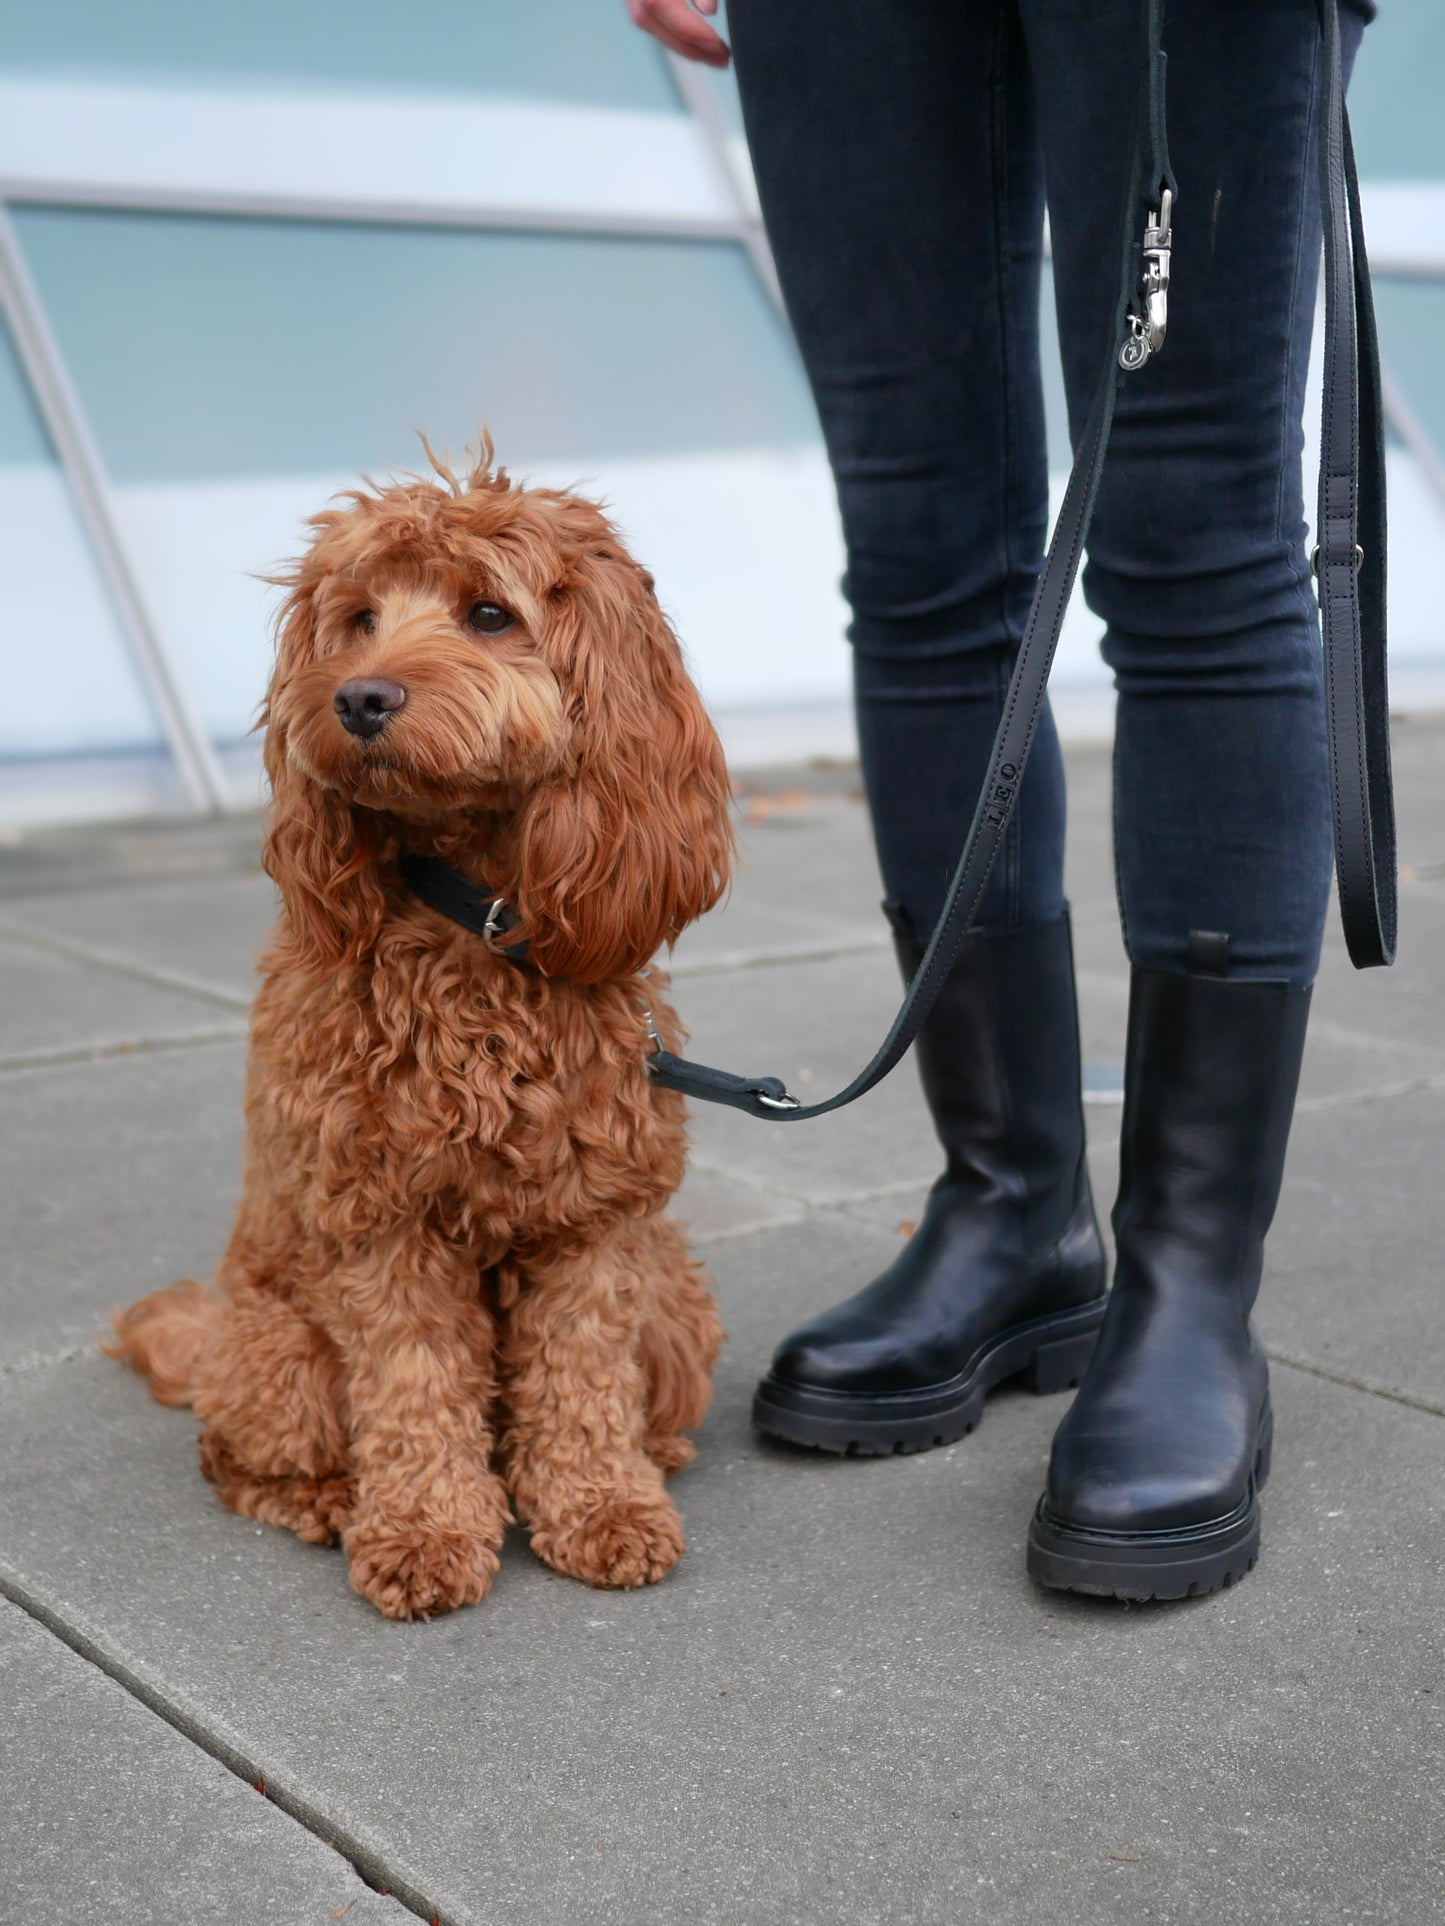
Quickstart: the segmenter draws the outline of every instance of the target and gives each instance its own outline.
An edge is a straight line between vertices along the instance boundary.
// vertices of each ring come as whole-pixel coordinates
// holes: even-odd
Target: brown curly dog
[[[354,494],[314,519],[311,549],[288,575],[276,666],[263,717],[273,802],[264,859],[282,902],[251,1025],[243,1199],[214,1292],[184,1280],[116,1315],[112,1351],[144,1373],[161,1403],[193,1406],[201,1422],[201,1465],[227,1507],[321,1543],[341,1535],[355,1589],[393,1618],[434,1615],[485,1596],[514,1503],[537,1553],[556,1570],[600,1587],[658,1581],[685,1549],[664,1475],[690,1460],[722,1334],[704,1276],[663,1211],[685,1170],[683,1101],[650,1083],[642,970],[724,891],[732,849],[723,755],[644,572],[594,505],[568,494],[516,486],[492,467],[489,442],[476,469]],[[515,907],[506,946],[527,944],[525,963],[421,903],[397,873],[402,850],[443,860]],[[668,1048],[682,1038],[652,979],[645,994]]]

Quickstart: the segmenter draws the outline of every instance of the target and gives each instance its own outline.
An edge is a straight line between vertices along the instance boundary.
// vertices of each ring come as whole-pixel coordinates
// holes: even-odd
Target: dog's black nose
[[[365,738],[373,737],[383,729],[390,715],[402,707],[406,699],[406,690],[396,683],[383,679],[361,679],[347,682],[339,687],[333,698],[333,706],[347,732]]]

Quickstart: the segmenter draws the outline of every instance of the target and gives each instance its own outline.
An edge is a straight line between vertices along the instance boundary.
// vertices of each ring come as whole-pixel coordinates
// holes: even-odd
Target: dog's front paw
[[[361,1521],[350,1526],[343,1536],[353,1588],[390,1618],[401,1620],[432,1617],[480,1601],[488,1591],[500,1563],[496,1546],[464,1531],[405,1524]]]
[[[533,1550],[559,1573],[600,1588],[634,1588],[660,1581],[680,1559],[685,1548],[681,1520],[669,1497],[660,1492],[649,1495],[616,1495],[574,1522],[560,1526],[534,1525],[532,1537]]]

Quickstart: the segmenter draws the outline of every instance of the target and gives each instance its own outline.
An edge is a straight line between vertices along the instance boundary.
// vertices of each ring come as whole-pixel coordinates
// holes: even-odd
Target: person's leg
[[[1253,1565],[1272,1432],[1266,1363],[1249,1324],[1281,1176],[1329,885],[1330,827],[1317,618],[1303,546],[1301,415],[1321,237],[1316,171],[1319,29],[1311,0],[1194,0],[1165,14],[1170,149],[1178,183],[1167,342],[1161,355],[1124,383],[1090,542],[1084,591],[1106,623],[1104,650],[1119,688],[1115,805],[1119,904],[1133,969],[1113,1290],[1098,1350],[1054,1445],[1047,1491],[1030,1534],[1030,1570],[1046,1584],[1131,1597],[1177,1597],[1231,1583]],[[1066,380],[1075,421],[1087,406],[1108,328],[1117,227],[1132,127],[1139,8],[1130,0],[1023,0],[1041,102]],[[1359,18],[1345,16],[1347,58],[1358,44]]]
[[[815,397],[838,494],[845,540],[860,750],[885,887],[919,939],[931,933],[973,812],[1038,569],[1048,509],[1038,346],[1038,295],[1043,201],[1030,80],[1012,0],[733,1],[730,24],[750,150],[788,312]],[[1064,794],[1057,740],[1047,716],[979,925],[994,931],[1061,915]]]
[[[1313,0],[1194,0],[1165,10],[1169,141],[1178,184],[1167,343],[1161,355],[1123,383],[1090,538],[1084,594],[1106,626],[1103,650],[1118,683],[1115,832],[1121,914],[1130,957],[1141,967],[1187,972],[1194,929],[1227,934],[1226,975],[1309,984],[1316,970],[1329,884],[1331,846],[1318,616],[1303,542],[1302,413],[1321,246],[1312,104],[1317,94],[1318,36]],[[1131,145],[1139,5],[1125,0],[1023,0],[1040,93],[1060,328],[1071,417],[1077,430],[1092,399],[1115,298],[1118,222]],[[1347,62],[1359,43],[1359,15],[1342,13]]]
[[[1039,565],[1048,498],[1037,340],[1041,178],[1029,75],[1013,0],[732,1],[730,23],[750,147],[782,288],[822,421],[844,527],[861,758],[901,967],[911,975],[939,912],[980,788]],[[936,1443],[971,1428],[988,1385],[1012,1371],[1030,1368],[1040,1389],[1077,1378],[1101,1314],[1102,1260],[1084,1168],[1072,968],[1062,890],[1063,782],[1057,740],[1047,716],[979,922],[915,1050],[948,1164],[918,1233],[886,1275],[785,1342],[759,1392],[758,1423],[801,1442],[874,1451]]]

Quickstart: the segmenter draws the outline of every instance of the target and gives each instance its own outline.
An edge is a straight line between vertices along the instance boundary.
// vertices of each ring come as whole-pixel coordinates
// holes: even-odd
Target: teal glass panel
[[[1374,286],[1383,363],[1417,421],[1429,436],[1436,451],[1445,461],[1445,364],[1442,360],[1442,347],[1445,343],[1445,281],[1432,283],[1379,280]]]
[[[178,83],[328,84],[420,90],[442,89],[668,112],[677,110],[676,98],[655,43],[632,26],[620,0],[426,0],[426,5],[397,5],[394,0],[246,0],[246,4],[200,4],[189,0],[48,0],[42,5],[8,7],[0,43],[0,68],[40,68],[95,77],[172,78]]]
[[[460,449],[486,421],[508,463],[691,452],[817,441],[817,423],[791,341],[737,245],[318,225],[30,209],[15,214],[23,245],[112,476],[119,483],[368,469],[417,460],[416,429]]]
[[[111,608],[100,584],[67,487],[27,388],[9,334],[0,324],[0,659],[5,665],[6,702],[0,720],[0,760],[156,744],[159,733]]]
[[[417,430],[458,458],[485,423],[511,473],[578,485],[609,499],[660,574],[712,685],[735,699],[764,700],[770,676],[806,693],[840,661],[826,590],[806,649],[807,607],[789,616],[787,663],[746,637],[717,589],[777,609],[794,590],[799,542],[820,542],[825,582],[834,574],[832,505],[812,403],[790,338],[739,244],[214,219],[28,208],[15,211],[17,231],[113,485],[118,517],[150,606],[214,737],[233,742],[253,721],[269,668],[268,596],[256,578],[298,549],[304,518],[358,476],[423,466]]]
[[[1367,180],[1445,180],[1445,120],[1440,109],[1445,80],[1445,9],[1440,0],[1383,0],[1377,18],[1366,31],[1350,86],[1349,107],[1361,176]]]
[[[52,463],[52,457],[49,442],[28,388],[24,382],[8,330],[0,322],[0,466],[10,467]]]

